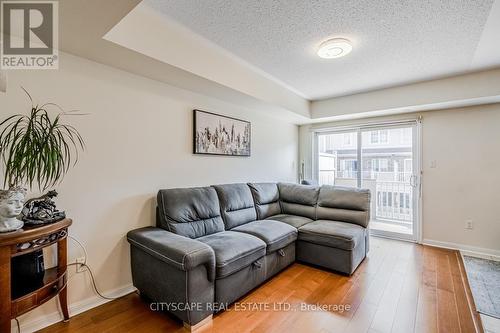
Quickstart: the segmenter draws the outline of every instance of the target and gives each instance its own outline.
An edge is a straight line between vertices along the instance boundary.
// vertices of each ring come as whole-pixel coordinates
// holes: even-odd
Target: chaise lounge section
[[[366,190],[362,190],[329,186],[322,186],[319,192],[316,211],[316,220],[299,228],[299,235],[297,243],[297,259],[303,262],[320,266],[351,275],[364,258],[369,249],[369,234],[368,225],[370,217],[370,193]]]
[[[297,260],[350,275],[365,257],[368,250],[368,224],[370,213],[370,191],[328,186],[311,186],[279,183],[219,184],[209,187],[160,190],[157,197],[157,227],[140,228],[129,232],[126,237],[131,245],[131,260],[133,283],[143,296],[151,301],[167,305],[161,308],[168,311],[184,322],[186,326],[192,327],[209,318]]]

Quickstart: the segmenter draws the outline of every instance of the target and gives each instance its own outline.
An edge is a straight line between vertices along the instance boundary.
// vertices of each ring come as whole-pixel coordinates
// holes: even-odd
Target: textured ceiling
[[[489,13],[494,0],[387,0],[383,1],[337,0],[283,0],[279,1],[217,0],[206,1],[192,0],[146,0],[146,4],[267,73],[311,99],[318,99],[344,95],[461,73],[471,70],[471,63]],[[342,37],[350,39],[354,45],[353,52],[344,58],[332,59],[321,59],[315,55],[317,46],[324,40],[331,37]]]

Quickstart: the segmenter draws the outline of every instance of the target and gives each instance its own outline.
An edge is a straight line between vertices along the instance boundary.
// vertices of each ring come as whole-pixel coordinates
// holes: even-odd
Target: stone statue
[[[15,231],[22,228],[24,224],[23,221],[19,220],[17,217],[21,214],[25,200],[26,192],[23,188],[15,187],[8,190],[0,190],[0,233]]]
[[[52,223],[56,222],[65,218],[65,212],[57,210],[55,202],[52,200],[59,194],[55,191],[49,191],[49,192],[37,198],[33,198],[27,201],[22,212],[22,220],[27,224],[32,224],[36,225],[43,224]]]

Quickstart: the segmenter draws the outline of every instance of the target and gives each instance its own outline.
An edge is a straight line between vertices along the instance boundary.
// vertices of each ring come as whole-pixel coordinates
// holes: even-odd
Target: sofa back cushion
[[[260,221],[271,216],[280,214],[281,210],[279,200],[279,194],[278,187],[276,183],[249,183],[248,186],[249,186],[254,200],[257,217]]]
[[[346,222],[361,225],[359,226],[367,227],[370,219],[370,191],[366,189],[360,189],[344,187],[323,185],[320,189],[319,194],[317,212],[317,219],[325,219]]]
[[[253,198],[249,187],[245,184],[227,184],[223,185],[215,185],[212,187],[216,190],[220,203],[220,210],[226,229],[228,230],[243,224],[253,221],[257,219]]]
[[[292,184],[284,183],[280,183],[278,184],[282,213],[307,217],[312,219],[316,219],[316,208],[318,197],[319,189],[317,186]]]
[[[180,188],[159,190],[157,197],[157,226],[179,235],[191,238],[195,238],[219,232],[224,230],[224,224],[221,217],[218,197],[216,191],[210,187],[203,187],[201,188]]]

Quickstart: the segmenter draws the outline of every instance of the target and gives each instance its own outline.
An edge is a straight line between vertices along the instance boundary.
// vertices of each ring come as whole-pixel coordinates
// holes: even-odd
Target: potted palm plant
[[[73,126],[63,123],[62,118],[68,115],[77,115],[74,111],[65,112],[55,104],[49,103],[42,105],[35,105],[29,93],[24,89],[31,102],[31,108],[28,114],[13,114],[0,122],[0,169],[3,169],[3,177],[4,189],[0,191],[0,232],[13,232],[23,227],[23,220],[33,222],[33,218],[29,219],[21,213],[25,202],[26,188],[30,190],[37,188],[40,192],[59,184],[71,167],[77,163],[79,151],[85,147],[83,138]],[[33,274],[43,277],[43,252],[38,251],[16,258],[17,262],[13,262],[13,281],[26,279],[36,281],[37,279]],[[54,195],[53,190],[46,195],[42,197],[46,204]],[[48,109],[58,109],[55,115],[50,114]],[[33,209],[33,200],[30,200],[31,206]]]

